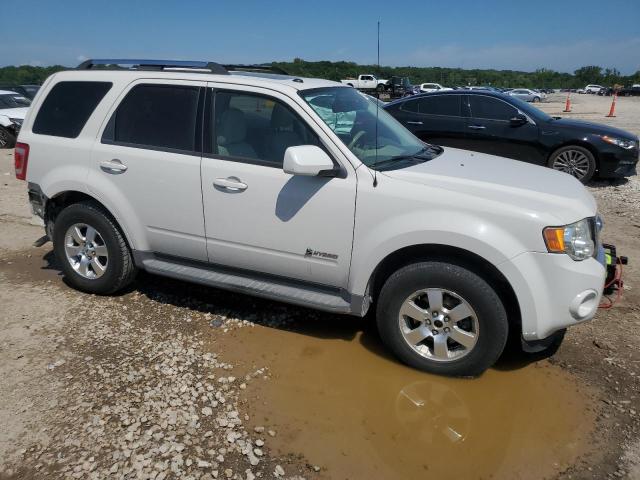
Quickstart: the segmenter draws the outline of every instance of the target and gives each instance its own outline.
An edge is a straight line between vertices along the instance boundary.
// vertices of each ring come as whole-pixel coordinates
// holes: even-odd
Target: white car
[[[16,142],[16,138],[23,122],[28,108],[16,99],[16,92],[0,90],[0,148],[12,148]]]
[[[518,89],[514,89],[507,92],[507,95],[515,97],[525,101],[530,102],[536,103],[541,101],[546,98],[546,94],[538,91],[529,89],[520,88]]]
[[[419,89],[420,87],[420,91],[424,93],[440,91],[449,91],[453,90],[452,88],[444,87],[442,85],[435,83],[421,83]]]
[[[355,88],[359,90],[366,91],[384,91],[389,80],[383,79],[379,79],[375,76],[371,74],[365,74],[363,75],[359,75],[357,79],[352,78],[348,79],[340,80],[342,83]]]
[[[591,94],[595,94],[605,87],[602,86],[593,84],[589,84],[584,88],[584,92],[587,93]]]
[[[132,282],[138,270],[341,314],[365,316],[373,304],[381,339],[398,358],[415,368],[446,375],[478,375],[496,362],[510,336],[520,340],[525,349],[543,349],[561,340],[564,329],[594,317],[605,280],[604,252],[600,242],[600,223],[594,198],[577,179],[564,173],[489,155],[425,144],[360,92],[339,83],[316,79],[229,70],[215,63],[105,60],[84,62],[78,69],[56,73],[47,79],[25,119],[15,150],[16,177],[27,181],[32,211],[44,220],[46,239],[50,239],[68,284],[81,291],[106,295],[119,291]],[[116,63],[133,65],[128,69],[92,68]]]

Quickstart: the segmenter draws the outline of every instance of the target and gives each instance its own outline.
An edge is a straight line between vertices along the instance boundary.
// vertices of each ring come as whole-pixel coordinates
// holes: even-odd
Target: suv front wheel
[[[75,288],[84,292],[107,295],[122,289],[132,281],[135,276],[136,270],[127,244],[119,228],[108,214],[98,205],[92,202],[84,202],[70,205],[60,212],[55,221],[53,236],[54,251],[69,284]]]
[[[487,282],[475,273],[461,266],[437,261],[428,261],[405,266],[391,275],[382,288],[377,307],[377,319],[378,329],[383,341],[401,361],[413,367],[432,373],[456,376],[477,376],[495,363],[504,349],[508,334],[508,324],[506,312],[498,294]]]

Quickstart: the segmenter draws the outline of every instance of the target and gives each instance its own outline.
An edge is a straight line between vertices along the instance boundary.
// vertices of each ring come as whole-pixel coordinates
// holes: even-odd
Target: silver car
[[[515,89],[508,92],[507,91],[507,95],[513,96],[525,101],[529,102],[533,102],[535,103],[539,102],[547,96],[544,93],[533,90],[527,89]]]

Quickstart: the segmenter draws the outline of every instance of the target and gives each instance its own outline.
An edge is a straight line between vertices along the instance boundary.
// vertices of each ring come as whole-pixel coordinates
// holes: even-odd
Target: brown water
[[[267,445],[279,454],[300,453],[312,464],[322,466],[325,478],[348,479],[519,479],[547,478],[564,469],[586,451],[594,415],[590,400],[568,374],[546,362],[515,368],[501,367],[487,371],[480,379],[452,379],[425,374],[399,364],[384,353],[374,333],[356,328],[339,326],[335,324],[314,332],[292,332],[258,326],[234,331],[222,341],[223,356],[250,369],[267,365],[273,373],[272,379],[252,383],[247,397],[252,424],[277,429],[276,438],[267,438]]]

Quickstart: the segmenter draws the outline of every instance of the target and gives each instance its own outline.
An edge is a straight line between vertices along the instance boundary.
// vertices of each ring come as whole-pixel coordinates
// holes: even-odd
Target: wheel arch
[[[547,165],[549,165],[552,156],[559,150],[566,147],[573,146],[578,146],[584,148],[590,152],[593,156],[596,164],[595,169],[596,173],[600,167],[600,161],[598,153],[596,148],[590,143],[582,140],[576,139],[571,139],[573,140],[568,140],[556,146],[549,154],[547,158]]]
[[[99,206],[111,219],[121,231],[127,245],[130,249],[134,248],[129,234],[126,227],[108,207],[98,199],[88,193],[75,190],[65,190],[54,195],[47,199],[45,206],[45,214],[44,219],[47,232],[50,238],[53,238],[53,225],[60,212],[65,208],[73,204],[84,202],[91,202]]]
[[[381,260],[371,275],[368,288],[369,294],[375,303],[386,280],[397,270],[416,261],[430,261],[439,260],[458,265],[468,269],[479,275],[494,288],[504,304],[512,331],[520,336],[522,329],[522,319],[520,307],[516,294],[506,277],[490,262],[481,256],[463,248],[439,244],[420,244],[404,247],[389,254]]]

